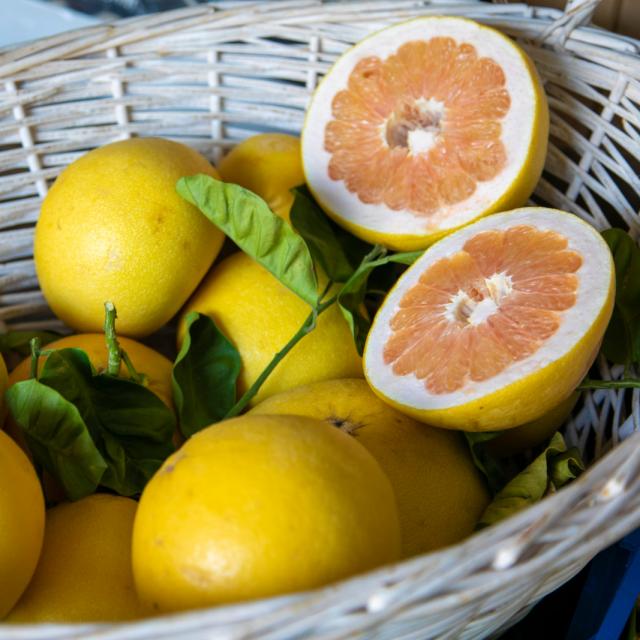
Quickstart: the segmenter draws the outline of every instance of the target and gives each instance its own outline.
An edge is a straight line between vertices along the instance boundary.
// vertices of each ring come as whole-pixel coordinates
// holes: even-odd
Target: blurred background
[[[89,25],[97,22],[196,5],[208,0],[3,0],[0,4],[0,47],[54,34],[70,29]],[[640,38],[640,0],[602,0],[595,16],[596,24],[622,34]],[[563,9],[566,0],[530,0],[530,4]],[[516,2],[521,0],[498,0],[498,2]]]

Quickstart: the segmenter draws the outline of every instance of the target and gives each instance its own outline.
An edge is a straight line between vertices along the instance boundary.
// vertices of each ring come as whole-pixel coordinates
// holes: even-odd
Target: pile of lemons
[[[295,347],[264,385],[248,414],[200,432],[180,447],[147,486],[140,500],[101,493],[68,504],[46,471],[38,479],[19,429],[8,416],[0,439],[0,613],[9,622],[126,620],[155,613],[313,588],[386,563],[451,544],[469,535],[490,497],[458,434],[426,427],[380,401],[362,378],[362,365],[347,326],[336,307],[322,316],[318,328]],[[137,340],[161,328],[181,310],[210,314],[237,348],[244,364],[238,386],[245,390],[308,314],[306,305],[247,255],[225,248],[229,255],[210,268],[222,245],[222,234],[173,190],[177,178],[197,172],[219,175],[203,157],[181,144],[160,139],[135,139],[107,145],[84,155],[64,171],[46,198],[36,230],[35,257],[40,284],[54,312],[78,332],[48,345],[49,350],[76,346],[86,351],[96,371],[107,368],[107,354],[102,327],[104,299],[113,299],[117,306],[120,341],[138,371],[144,372],[147,386],[173,410],[170,360]],[[303,181],[298,138],[279,134],[262,134],[249,139],[227,154],[218,169],[225,181],[241,183],[264,197],[276,213],[286,218],[293,200],[288,189]],[[29,361],[24,361],[3,377],[3,388],[29,377]],[[41,478],[52,506],[45,511]]]

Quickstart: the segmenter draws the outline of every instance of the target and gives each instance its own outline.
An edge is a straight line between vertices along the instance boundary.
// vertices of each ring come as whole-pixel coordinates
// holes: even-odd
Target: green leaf
[[[318,285],[309,248],[301,237],[282,219],[271,211],[267,203],[254,193],[238,185],[225,183],[203,174],[181,178],[177,184],[176,190],[184,199],[193,204],[213,223],[217,226],[245,252],[275,276],[278,280],[314,308],[319,300]]]
[[[172,440],[176,425],[175,417],[166,405],[150,390],[134,381],[102,374],[94,375],[90,362],[85,352],[80,349],[63,349],[55,351],[48,356],[42,369],[39,382],[55,390],[76,408],[87,427],[95,445],[102,455],[107,466],[101,481],[102,485],[111,489],[122,495],[130,496],[140,493],[150,478],[174,449]]]
[[[361,241],[342,229],[330,220],[318,205],[305,185],[292,190],[295,197],[290,214],[291,223],[293,227],[304,239],[314,260],[319,264],[330,279],[335,282],[343,282],[347,281],[363,258],[371,250],[371,246]]]
[[[30,341],[34,338],[39,338],[42,347],[62,337],[61,335],[53,332],[45,331],[10,331],[0,335],[0,352],[4,353],[14,351],[21,355],[27,357],[30,353]]]
[[[613,254],[616,276],[616,294],[614,311],[603,341],[602,351],[606,358],[615,363],[628,365],[640,363],[640,249],[636,243],[627,233],[620,229],[607,229],[602,234]]]
[[[509,479],[508,472],[505,465],[499,460],[490,455],[486,450],[484,444],[492,440],[504,432],[499,431],[494,432],[462,432],[465,438],[475,465],[482,473],[485,477],[491,493],[494,494],[502,488]]]
[[[557,432],[551,439],[544,451],[537,457],[521,472],[515,477],[496,495],[483,514],[476,528],[482,528],[496,523],[539,501],[546,495],[557,490],[578,476],[584,468],[577,449],[568,450],[561,434]]]
[[[180,428],[183,435],[187,438],[203,428],[224,418],[236,401],[236,385],[241,367],[240,355],[235,347],[217,327],[210,317],[191,311],[186,318],[186,334],[180,351],[174,364],[172,378],[174,400],[178,411]]]
[[[13,384],[6,392],[6,400],[10,411],[15,421],[23,430],[27,444],[35,460],[59,480],[70,499],[76,500],[95,492],[107,468],[107,464],[95,445],[87,427],[76,407],[55,390],[33,379]]]
[[[358,352],[362,355],[371,320],[364,306],[364,301],[367,291],[367,287],[370,274],[376,268],[391,263],[396,263],[408,265],[413,263],[423,252],[417,252],[399,253],[386,255],[386,250],[377,244],[363,259],[360,265],[344,285],[338,296],[339,307],[351,330]]]

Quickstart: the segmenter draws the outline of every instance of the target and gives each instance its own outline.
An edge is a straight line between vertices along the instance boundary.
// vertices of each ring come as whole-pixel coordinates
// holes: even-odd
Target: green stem
[[[39,337],[35,337],[30,340],[31,357],[30,364],[30,377],[33,379],[37,379],[38,375],[38,363],[40,355],[41,355],[40,346],[41,343]]]
[[[106,373],[111,376],[119,376],[121,360],[121,351],[115,329],[115,321],[117,317],[117,313],[114,304],[108,300],[105,304],[105,320],[104,327],[105,337],[108,353],[107,369]]]
[[[640,379],[634,378],[624,378],[617,380],[597,380],[585,379],[578,388],[580,390],[611,389],[640,388]]]
[[[135,382],[142,385],[146,383],[147,378],[145,374],[138,373],[133,364],[127,352],[123,349],[120,350],[121,357],[124,362],[129,374],[130,378]]]
[[[336,302],[337,298],[337,294],[323,302],[321,302],[308,316],[298,330],[285,346],[279,351],[275,355],[271,361],[252,385],[226,414],[225,418],[230,418],[239,415],[249,403],[256,394],[264,382],[277,366],[299,341],[314,329],[316,325],[318,316]],[[329,283],[326,288],[320,299],[322,299],[330,287],[332,283]]]

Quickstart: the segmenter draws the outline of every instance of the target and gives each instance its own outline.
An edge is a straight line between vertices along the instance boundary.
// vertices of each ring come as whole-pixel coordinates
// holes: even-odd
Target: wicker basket
[[[545,173],[534,196],[535,202],[571,210],[600,229],[614,223],[638,232],[640,197],[640,43],[586,26],[599,0],[571,0],[565,12],[516,4],[491,5],[468,0],[409,0],[324,3],[319,0],[290,0],[257,4],[226,2],[74,31],[0,53],[0,323],[6,328],[58,327],[38,290],[32,259],[32,235],[42,196],[61,169],[91,147],[134,135],[161,135],[181,140],[217,160],[227,147],[256,131],[273,130],[298,133],[310,93],[336,56],[365,35],[392,22],[420,15],[463,14],[493,25],[518,39],[535,61],[545,81],[551,109],[551,140]],[[640,389],[591,393],[566,427],[565,434],[593,464],[585,476],[538,505],[451,548],[378,570],[313,592],[120,625],[0,627],[1,638],[263,638],[484,638],[521,617],[534,603],[578,572],[596,553],[640,524],[640,436],[632,435],[640,426]],[[601,376],[614,378],[623,372],[599,362]]]

